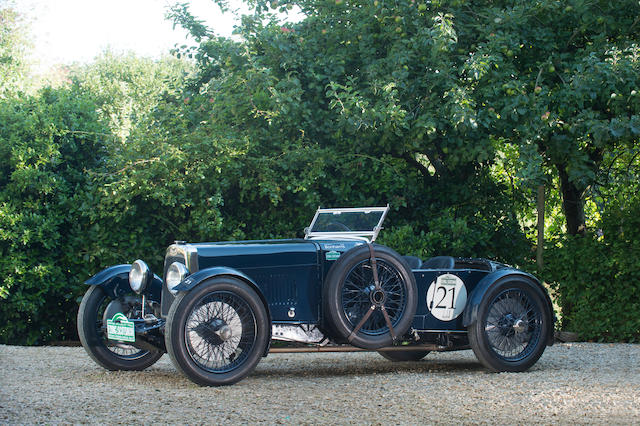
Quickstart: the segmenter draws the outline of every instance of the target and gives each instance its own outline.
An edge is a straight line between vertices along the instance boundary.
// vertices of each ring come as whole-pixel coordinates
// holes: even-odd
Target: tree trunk
[[[541,273],[543,269],[543,259],[544,237],[544,226],[545,204],[545,189],[544,185],[539,185],[537,191],[537,247],[536,260],[538,272]]]
[[[574,183],[570,181],[568,175],[564,166],[557,166],[560,180],[560,187],[562,195],[562,205],[566,220],[567,228],[567,233],[570,235],[582,235],[585,231],[585,224],[584,201],[582,198],[582,191],[579,190]]]
[[[582,193],[569,178],[565,166],[557,166],[560,180],[560,188],[562,195],[562,207],[565,215],[567,227],[567,234],[572,235],[583,235],[585,232],[585,224],[584,201],[582,197]],[[571,318],[574,311],[572,303],[565,300],[562,306],[562,327],[570,326],[567,319]]]

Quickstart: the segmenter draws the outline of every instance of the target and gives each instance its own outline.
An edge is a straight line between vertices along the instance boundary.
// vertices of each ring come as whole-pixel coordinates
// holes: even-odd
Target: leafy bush
[[[623,208],[618,204],[610,205],[601,220],[601,230],[581,237],[566,237],[558,241],[548,250],[545,276],[556,292],[558,302],[562,310],[562,327],[567,330],[576,331],[582,339],[602,341],[623,341],[636,342],[640,341],[640,197]]]
[[[185,67],[172,61],[155,62],[127,57],[121,59],[107,55],[92,69],[82,69],[72,76],[73,83],[60,89],[46,88],[33,95],[6,99],[0,103],[0,299],[0,343],[39,344],[55,340],[76,338],[75,321],[79,298],[86,289],[82,284],[89,276],[112,264],[130,262],[141,256],[158,269],[162,263],[162,250],[177,234],[186,234],[170,222],[212,227],[210,217],[216,215],[215,208],[195,212],[190,221],[187,214],[190,204],[184,195],[196,185],[186,186],[185,182],[199,182],[199,177],[187,178],[177,162],[179,155],[162,155],[161,149],[140,163],[146,170],[134,167],[140,158],[134,155],[142,144],[154,149],[153,141],[125,140],[157,106],[160,96],[174,84],[181,86],[180,79]],[[194,192],[200,204],[215,207],[216,199]],[[134,175],[140,178],[118,186],[123,176]]]
[[[96,166],[104,154],[102,141],[106,130],[97,120],[96,109],[91,96],[71,89],[46,89],[36,96],[0,103],[0,258],[0,297],[4,299],[0,305],[0,342],[31,344],[69,336],[69,330],[75,315],[78,295],[72,283],[80,276],[87,274],[86,267],[72,268],[74,252],[70,250],[70,235],[73,228],[87,228],[77,214],[77,207],[82,204],[87,182],[86,170]]]
[[[0,55],[9,60],[8,74],[0,79],[0,125],[0,342],[39,343],[74,336],[77,299],[88,276],[111,264],[145,258],[156,272],[162,265],[163,249],[174,240],[225,240],[300,236],[316,206],[391,205],[394,210],[380,240],[404,253],[427,257],[438,254],[489,257],[519,266],[530,266],[531,246],[525,236],[533,221],[533,186],[552,182],[549,211],[567,220],[567,232],[576,233],[599,218],[584,219],[583,198],[605,165],[624,157],[624,172],[637,156],[639,96],[637,31],[633,31],[637,1],[566,6],[551,0],[517,3],[501,1],[473,6],[458,1],[326,2],[295,0],[268,3],[284,13],[290,5],[299,5],[307,17],[296,24],[279,24],[264,0],[257,0],[254,15],[245,17],[237,28],[238,40],[219,38],[188,14],[187,4],[172,8],[173,19],[191,31],[199,45],[178,53],[196,59],[194,76],[184,80],[191,67],[173,59],[164,63],[109,55],[75,73],[70,87],[44,90],[33,96],[13,100],[23,68],[14,38],[0,39]],[[548,279],[554,282],[566,324],[587,338],[638,340],[638,203],[608,207],[604,195],[590,212],[606,212],[600,221],[605,236],[553,240],[547,255]]]

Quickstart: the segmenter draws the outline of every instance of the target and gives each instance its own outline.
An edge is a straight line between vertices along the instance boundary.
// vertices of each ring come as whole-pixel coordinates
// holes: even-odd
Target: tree
[[[71,70],[71,76],[83,90],[94,95],[98,103],[101,120],[108,123],[114,134],[118,135],[120,145],[128,140],[135,128],[143,123],[159,104],[162,95],[179,87],[186,76],[191,72],[192,68],[188,62],[167,56],[159,60],[136,57],[133,53],[123,54],[116,54],[108,50],[97,57],[95,61],[87,65],[77,67]]]
[[[474,85],[474,97],[479,105],[484,105],[481,114],[487,115],[490,132],[504,143],[519,147],[524,171],[521,176],[534,184],[545,180],[540,172],[545,168],[557,176],[568,234],[575,235],[585,231],[584,203],[590,188],[597,182],[596,178],[606,155],[622,147],[632,148],[640,136],[640,100],[636,94],[640,84],[639,40],[640,6],[634,1],[613,4],[601,1],[559,3],[551,1],[529,2],[507,2],[488,2],[485,7],[473,9],[465,4],[451,8],[461,32],[465,33],[460,39],[469,55],[470,68],[485,70]]]
[[[0,103],[0,295],[0,342],[31,344],[71,335],[77,295],[73,282],[78,281],[76,274],[84,275],[72,266],[79,253],[72,251],[74,229],[87,228],[87,223],[79,220],[77,209],[83,202],[87,181],[86,170],[98,165],[104,153],[102,141],[106,129],[98,122],[93,101],[90,96],[69,88],[47,89],[34,96],[25,96]]]
[[[25,75],[28,70],[28,66],[26,62],[26,52],[29,46],[27,35],[27,28],[21,16],[12,5],[10,1],[2,0],[0,3],[0,100],[1,100],[22,89],[25,81]]]
[[[478,125],[473,98],[459,81],[455,61],[456,34],[449,16],[431,12],[409,1],[395,3],[291,2],[276,6],[285,12],[290,5],[299,5],[308,17],[295,24],[280,24],[263,3],[256,3],[256,16],[245,17],[237,31],[241,42],[219,38],[193,18],[183,4],[172,10],[177,22],[198,30],[199,46],[182,50],[180,54],[194,56],[200,69],[191,87],[194,107],[203,110],[193,128],[208,134],[247,140],[247,160],[259,166],[245,170],[237,197],[225,197],[225,211],[237,215],[242,205],[228,205],[246,196],[276,217],[302,217],[303,209],[286,207],[301,202],[305,209],[320,204],[361,204],[390,202],[397,209],[395,226],[409,226],[414,236],[416,254],[427,256],[440,251],[522,259],[525,245],[512,204],[503,194],[502,185],[492,181],[489,168],[495,151],[490,135]]]

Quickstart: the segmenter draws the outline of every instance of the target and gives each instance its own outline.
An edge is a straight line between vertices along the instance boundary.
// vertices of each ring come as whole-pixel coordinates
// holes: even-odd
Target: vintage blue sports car
[[[424,261],[416,257],[402,256],[390,248],[374,243],[388,211],[388,207],[318,209],[303,239],[200,243],[177,242],[167,248],[162,279],[153,273],[143,260],[107,268],[85,282],[89,286],[78,311],[78,332],[84,348],[99,365],[111,370],[141,370],[153,364],[167,351],[177,369],[200,385],[223,385],[235,383],[252,372],[261,358],[274,352],[375,350],[391,361],[418,361],[432,351],[472,349],[482,364],[492,371],[524,371],[533,365],[553,341],[554,314],[547,291],[534,276],[490,260],[437,256]]]

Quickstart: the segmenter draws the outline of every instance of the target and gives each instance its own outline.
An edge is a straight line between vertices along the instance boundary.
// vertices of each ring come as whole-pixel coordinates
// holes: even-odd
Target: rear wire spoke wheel
[[[548,341],[552,319],[551,311],[542,289],[536,284],[523,280],[506,280],[498,284],[485,295],[480,304],[476,322],[469,327],[469,336],[471,347],[481,363],[493,371],[507,371],[518,372],[527,370],[540,358]]]
[[[117,310],[127,316],[131,316],[131,300],[135,300],[135,296],[128,296],[117,298],[107,295],[100,286],[91,286],[85,294],[79,308],[77,321],[78,333],[81,343],[88,354],[96,363],[109,370],[142,370],[154,364],[164,354],[159,351],[151,351],[143,350],[125,342],[120,342],[107,339],[106,330],[106,321],[111,318]]]
[[[363,245],[352,249],[342,255],[331,268],[326,278],[323,293],[323,304],[325,328],[338,342],[347,342],[359,347],[370,349],[376,349],[393,344],[393,336],[382,311],[385,309],[396,337],[401,338],[407,331],[413,320],[417,304],[417,291],[414,275],[402,257],[388,247],[375,245],[374,250],[380,287],[376,289],[369,246]],[[375,309],[371,311],[373,305]]]
[[[189,292],[180,293],[174,301],[168,314],[165,338],[168,352],[176,368],[193,381],[201,385],[212,386],[233,384],[250,374],[253,370],[266,350],[269,336],[268,330],[269,322],[265,306],[254,290],[242,281],[228,277],[218,277],[201,284]]]

